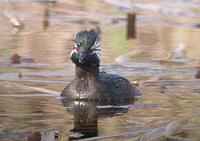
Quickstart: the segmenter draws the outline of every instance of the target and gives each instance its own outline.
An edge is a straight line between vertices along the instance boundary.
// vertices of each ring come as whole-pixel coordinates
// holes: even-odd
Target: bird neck
[[[75,70],[76,68],[76,77],[79,78],[84,78],[88,77],[94,79],[98,78],[99,72],[99,67],[85,66],[80,66],[76,65]]]

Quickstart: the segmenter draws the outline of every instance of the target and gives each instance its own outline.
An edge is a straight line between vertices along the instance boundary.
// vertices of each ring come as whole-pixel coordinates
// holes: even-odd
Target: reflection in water
[[[127,104],[133,104],[135,103],[117,102],[118,103],[114,102],[105,103],[101,103],[86,101],[69,101],[66,99],[62,98],[61,100],[62,104],[66,109],[66,111],[72,115],[73,115],[73,127],[70,131],[72,134],[68,136],[68,140],[74,140],[88,138],[98,136],[98,119],[99,117],[103,117],[103,118],[116,116],[120,114],[121,115],[128,112],[128,108]],[[52,130],[50,131],[40,131],[29,134],[28,139],[28,141],[57,141],[61,139],[61,132],[57,130]],[[113,105],[114,106],[109,106],[109,105]]]
[[[50,23],[49,22],[50,11],[49,10],[49,5],[47,5],[46,7],[45,5],[43,16],[43,29],[46,30],[49,26]]]
[[[74,128],[70,131],[74,133],[73,134],[69,136],[69,140],[81,139],[86,138],[97,136],[98,136],[98,117],[109,117],[117,115],[117,113],[126,113],[128,112],[128,108],[126,107],[119,107],[121,106],[125,103],[119,102],[118,103],[119,106],[113,107],[105,106],[108,105],[116,105],[116,103],[112,102],[106,103],[99,103],[87,101],[69,101],[65,99],[61,99],[61,101],[64,107],[66,107],[67,111],[67,112],[71,113],[74,117]],[[99,106],[102,108],[97,108],[97,106]],[[126,104],[130,104],[128,103],[126,103]]]
[[[28,133],[37,132],[30,135],[28,139],[37,140],[45,139],[52,140],[58,139],[63,130],[66,137],[70,134],[71,138],[75,136],[81,136],[85,134],[92,136],[109,134],[115,132],[123,132],[144,129],[149,126],[175,119],[186,118],[193,113],[198,113],[199,109],[200,89],[199,91],[200,82],[196,78],[200,78],[199,66],[200,54],[200,28],[199,30],[200,13],[198,5],[192,6],[196,0],[191,0],[184,4],[186,0],[181,0],[175,5],[184,13],[176,12],[177,8],[171,8],[174,7],[174,1],[162,0],[145,0],[137,6],[144,11],[144,15],[138,14],[136,23],[137,27],[137,38],[133,41],[126,41],[125,20],[120,20],[118,24],[111,23],[111,18],[120,18],[125,19],[126,15],[120,8],[113,6],[101,1],[93,1],[89,0],[85,1],[75,0],[71,1],[61,0],[57,0],[56,6],[53,7],[50,0],[0,0],[1,13],[0,18],[0,63],[0,136],[0,140],[24,140]],[[7,86],[6,81],[52,89],[53,90],[61,91],[67,83],[72,80],[74,72],[74,66],[65,63],[72,63],[68,57],[73,46],[71,39],[75,32],[85,27],[86,24],[94,24],[97,23],[102,27],[102,69],[110,73],[124,76],[134,83],[134,80],[138,80],[140,89],[145,94],[135,106],[129,107],[129,113],[111,118],[99,118],[102,114],[106,117],[116,115],[116,109],[111,109],[99,106],[93,107],[96,104],[87,104],[81,108],[75,104],[68,104],[67,112],[63,111],[60,101],[52,97],[46,98],[46,94],[38,95],[33,92],[20,90],[15,87]],[[191,132],[190,136],[199,137],[199,130],[200,120],[199,116],[193,116],[188,123],[189,129],[194,128]],[[7,62],[16,52],[22,59],[16,59],[21,64],[12,64]],[[158,6],[157,13],[148,11],[146,8],[153,8],[150,6]],[[14,28],[22,29],[17,35],[13,35],[10,31]],[[123,55],[125,59],[122,58],[119,64],[114,61],[119,55]],[[90,121],[82,121],[86,124],[81,124],[79,116],[84,117],[84,119],[90,119]],[[75,133],[84,132],[81,134],[73,134],[69,133],[70,129]],[[179,43],[183,43],[186,47],[181,47]],[[84,131],[89,126],[92,130]],[[170,8],[165,3],[171,3]],[[72,121],[72,115],[77,121]],[[128,109],[124,109],[123,113],[127,112]],[[16,101],[15,97],[19,97]],[[142,123],[137,126],[135,124]],[[84,113],[78,110],[81,109]]]
[[[71,107],[67,108],[67,111],[74,115],[74,128],[70,130],[73,134],[69,136],[69,140],[85,138],[97,136],[98,134],[98,120],[96,105],[93,103],[81,101],[74,101],[70,106]],[[64,106],[67,107],[70,105],[67,104],[70,104],[63,101],[62,101]]]

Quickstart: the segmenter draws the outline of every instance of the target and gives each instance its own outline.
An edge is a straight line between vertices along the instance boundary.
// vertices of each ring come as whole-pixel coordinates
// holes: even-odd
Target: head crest
[[[75,43],[77,44],[81,43],[85,43],[88,47],[92,47],[93,46],[95,42],[98,37],[98,33],[94,30],[93,29],[91,30],[82,30],[77,33],[75,37]]]
[[[101,53],[100,45],[99,41],[100,41],[98,33],[99,33],[99,32],[93,29],[89,30],[82,30],[77,33],[76,32],[74,43],[74,47],[75,47],[72,51],[70,56],[72,56],[73,53],[82,53],[87,54],[85,53],[92,55],[92,54],[96,54],[98,58],[99,59],[100,59]]]

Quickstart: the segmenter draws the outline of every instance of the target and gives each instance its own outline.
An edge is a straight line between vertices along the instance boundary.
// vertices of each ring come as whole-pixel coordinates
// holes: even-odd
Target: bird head
[[[93,30],[82,30],[78,32],[75,36],[74,43],[74,47],[72,51],[71,52],[71,58],[74,63],[77,64],[87,65],[96,64],[100,62],[101,50],[100,51],[99,37],[98,32],[92,29]]]

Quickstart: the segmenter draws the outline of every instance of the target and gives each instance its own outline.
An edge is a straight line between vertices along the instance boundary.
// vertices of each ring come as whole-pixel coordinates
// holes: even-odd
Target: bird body
[[[124,100],[133,100],[133,98],[136,98],[141,95],[141,94],[137,88],[133,85],[126,79],[117,75],[107,74],[109,73],[104,72],[100,72],[98,78],[93,78],[90,76],[84,78],[76,77],[65,89],[62,93],[61,96],[66,96],[70,99],[79,100],[79,99],[86,100],[105,101],[110,101],[115,100],[113,101]]]
[[[98,32],[92,29],[93,30],[85,30],[81,31],[76,34],[76,38],[74,41],[74,48],[71,53],[71,59],[76,66],[76,75],[74,80],[69,84],[66,87],[62,93],[61,96],[65,97],[69,99],[79,100],[100,101],[120,101],[124,100],[133,101],[137,97],[141,95],[140,91],[125,78],[121,77],[121,76],[109,74],[105,72],[99,72],[100,60],[100,54],[101,56]]]

